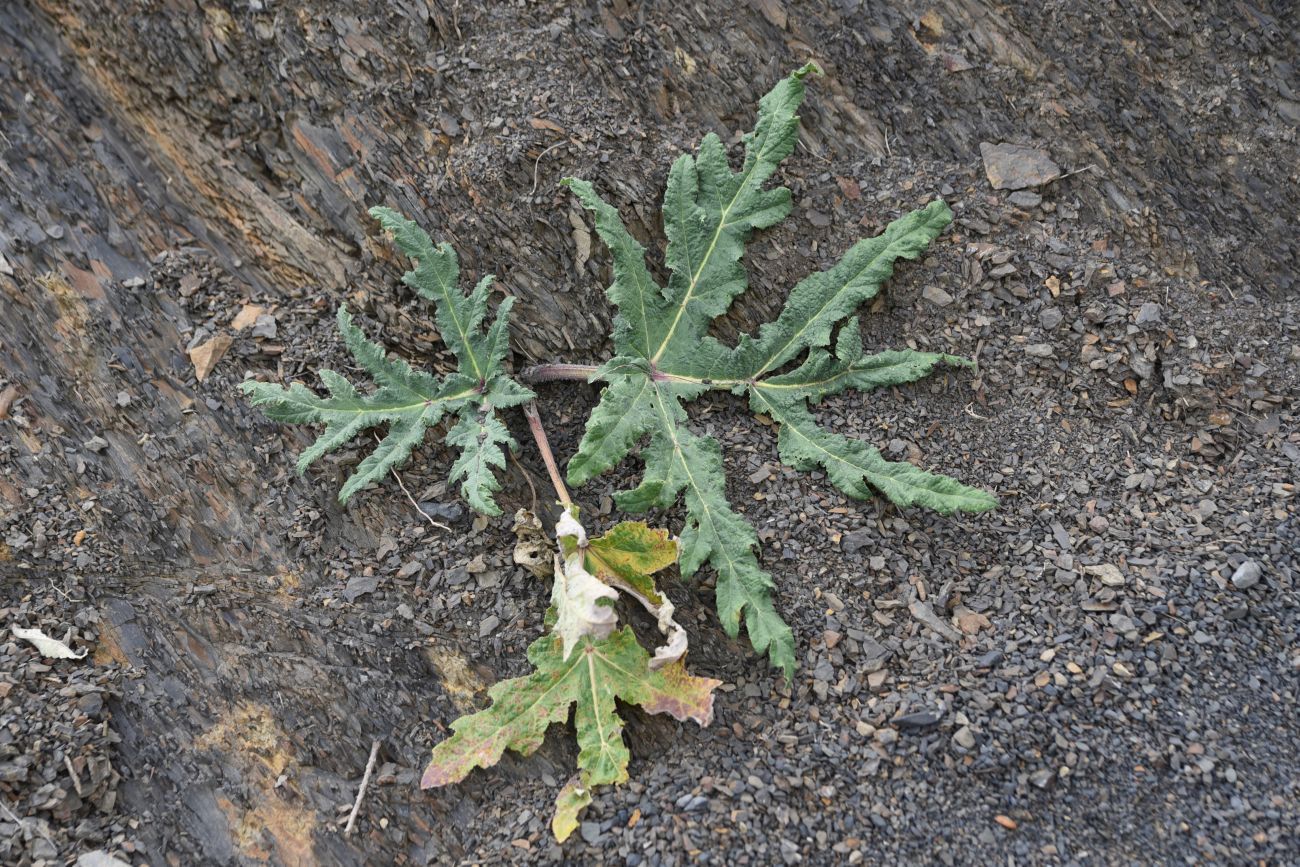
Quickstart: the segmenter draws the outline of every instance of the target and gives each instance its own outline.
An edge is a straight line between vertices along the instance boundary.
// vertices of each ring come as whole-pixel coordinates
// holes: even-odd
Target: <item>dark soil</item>
[[[0,8],[0,179],[0,396],[0,503],[0,610],[5,626],[37,627],[91,653],[85,660],[47,660],[5,631],[0,655],[0,863],[66,864],[95,851],[135,864],[590,863],[1293,863],[1300,848],[1297,477],[1300,473],[1300,305],[1296,304],[1300,32],[1289,4],[1089,2],[1005,4],[718,3],[380,4],[208,4],[201,13],[130,2],[108,17],[97,4],[44,0]],[[924,348],[977,358],[978,372],[951,370],[905,389],[834,398],[818,410],[826,425],[999,494],[996,512],[955,518],[843,498],[824,478],[780,465],[773,432],[729,396],[697,401],[693,424],[724,444],[731,500],[755,525],[802,655],[792,686],[718,626],[708,571],[667,588],[691,633],[690,669],[725,682],[708,730],[630,711],[631,783],[599,791],[577,835],[561,848],[548,835],[551,802],[577,758],[571,734],[555,727],[543,748],[443,790],[420,792],[417,776],[454,717],[484,705],[487,684],[526,671],[524,648],[539,634],[547,589],[511,562],[510,520],[477,520],[443,482],[453,457],[434,434],[400,474],[412,496],[451,531],[433,530],[391,482],[338,507],[332,495],[365,448],[343,450],[298,479],[291,464],[310,433],[269,423],[236,392],[247,373],[312,382],[317,367],[351,370],[330,314],[345,299],[394,352],[443,371],[448,359],[427,309],[397,283],[398,266],[363,213],[375,202],[403,208],[460,251],[467,281],[492,270],[517,297],[515,362],[601,360],[608,351],[607,254],[576,265],[579,208],[557,182],[570,173],[592,178],[658,256],[657,205],[669,161],[711,129],[730,142],[751,123],[755,98],[812,53],[829,73],[810,85],[802,144],[777,177],[794,191],[795,213],[750,248],[751,290],[717,329],[727,339],[774,314],[792,283],[898,215],[941,194],[957,219],[924,260],[901,267],[863,328],[870,346]],[[980,141],[1040,146],[1069,174],[1024,195],[992,190],[980,159]],[[572,455],[596,393],[590,386],[542,385],[540,406],[558,455]],[[504,508],[527,507],[546,476],[518,416],[519,462],[505,475]],[[608,496],[638,481],[631,461],[576,493],[600,526],[617,520]],[[234,343],[202,383],[185,351],[220,333]],[[373,739],[383,745],[353,836],[342,834]],[[246,302],[268,307],[276,333],[230,326]],[[921,624],[910,604],[929,604],[951,635]],[[678,529],[678,509],[650,517]]]

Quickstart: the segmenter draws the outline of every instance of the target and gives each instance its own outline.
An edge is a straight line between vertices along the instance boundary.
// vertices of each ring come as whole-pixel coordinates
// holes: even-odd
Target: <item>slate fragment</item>
[[[993,188],[997,190],[1018,190],[1041,186],[1061,177],[1061,170],[1044,149],[1006,143],[994,144],[981,141],[980,146],[986,174]]]

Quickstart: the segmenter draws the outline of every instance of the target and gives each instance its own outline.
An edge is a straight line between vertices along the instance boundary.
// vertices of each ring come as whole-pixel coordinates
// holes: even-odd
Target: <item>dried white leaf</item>
[[[659,631],[668,637],[666,642],[658,647],[649,663],[650,669],[656,669],[681,659],[688,650],[688,639],[686,631],[673,617],[674,607],[666,598],[664,603],[656,613]]]
[[[686,630],[674,618],[675,608],[665,595],[661,604],[656,604],[625,581],[614,576],[608,584],[585,570],[585,555],[589,540],[586,531],[571,511],[565,509],[556,525],[557,540],[567,537],[575,539],[574,552],[562,560],[558,555],[554,558],[555,580],[552,590],[552,602],[558,615],[554,629],[563,639],[563,654],[566,661],[580,637],[589,636],[599,641],[609,636],[617,624],[617,614],[610,603],[618,599],[618,591],[624,592],[639,602],[656,620],[659,631],[667,637],[665,643],[657,648],[649,663],[650,669],[657,669],[681,659],[689,649]]]
[[[50,637],[39,629],[27,629],[15,626],[11,628],[13,635],[32,644],[45,658],[80,659],[85,657],[88,652],[84,649],[79,653],[73,651],[65,642]]]
[[[675,607],[665,594],[663,604],[656,605],[629,585],[622,581],[616,581],[614,586],[638,601],[656,620],[659,631],[667,637],[666,642],[657,648],[648,666],[653,670],[681,659],[688,650],[688,636],[683,627],[674,619]]]
[[[543,529],[541,522],[531,511],[521,508],[516,512],[513,529],[517,539],[513,554],[513,563],[523,567],[538,578],[550,578],[554,576],[552,546]]]
[[[617,592],[587,571],[583,564],[585,553],[579,548],[562,561],[557,554],[555,561],[555,576],[551,600],[556,610],[557,618],[554,631],[561,636],[563,644],[563,658],[567,660],[573,648],[582,637],[587,636],[600,640],[609,636],[616,626],[617,614],[611,603],[618,598]]]
[[[562,514],[556,525],[556,534],[557,538],[571,537],[575,538],[578,548],[585,548],[588,544],[588,537],[584,527],[579,523],[570,510],[566,509]]]

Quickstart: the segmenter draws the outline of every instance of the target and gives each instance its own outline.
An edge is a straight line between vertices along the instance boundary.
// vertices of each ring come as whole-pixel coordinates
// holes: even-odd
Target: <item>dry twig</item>
[[[422,509],[406,487],[402,479],[395,468],[390,468],[390,472],[409,501],[418,514],[420,515],[435,528],[450,532],[451,528],[446,525],[436,521]],[[376,441],[379,442],[379,437],[375,436]]]
[[[376,761],[381,742],[377,739],[373,741],[368,760],[355,802],[349,815],[344,832],[345,837],[351,835],[364,796],[368,787]]]

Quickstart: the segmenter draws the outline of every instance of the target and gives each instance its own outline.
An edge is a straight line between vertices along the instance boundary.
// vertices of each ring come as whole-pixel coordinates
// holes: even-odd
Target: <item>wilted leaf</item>
[[[567,660],[579,639],[589,636],[599,640],[608,636],[616,626],[617,615],[611,604],[619,597],[615,590],[602,582],[584,568],[582,552],[577,551],[561,560],[557,554],[551,602],[556,611],[555,632],[562,638],[563,658]]]
[[[556,799],[555,810],[551,825],[554,836],[562,844],[578,826],[578,815],[591,803],[592,797],[589,786],[582,779],[580,774],[575,774],[561,790]]]
[[[678,544],[665,530],[649,528],[644,522],[622,522],[600,538],[590,541],[586,549],[588,568],[604,581],[632,596],[656,619],[657,627],[669,640],[657,649],[649,665],[653,670],[681,658],[689,648],[685,630],[674,620],[675,606],[657,590],[651,575],[677,562]]]
[[[425,789],[461,781],[474,768],[494,765],[507,748],[528,756],[542,744],[549,724],[567,720],[572,705],[579,749],[578,774],[558,796],[552,829],[561,841],[576,827],[578,813],[590,802],[590,787],[626,781],[629,757],[615,700],[640,706],[648,713],[666,713],[679,720],[692,719],[704,727],[713,719],[713,691],[721,682],[688,674],[680,660],[655,668],[630,627],[615,631],[616,611],[610,604],[618,595],[583,566],[591,544],[571,509],[565,512],[556,526],[564,561],[557,565],[551,609],[546,616],[552,630],[529,647],[528,657],[535,670],[531,675],[500,682],[489,689],[491,706],[451,724],[454,735],[436,747],[421,782]],[[624,569],[634,559],[663,569],[667,546],[675,547],[665,533],[640,526],[618,528],[609,535],[629,541],[624,555],[614,556]],[[600,546],[605,553],[620,550],[610,541]]]
[[[590,541],[587,548],[587,568],[608,583],[619,582],[640,594],[654,604],[659,604],[663,601],[655,588],[651,575],[675,563],[678,557],[678,544],[665,529],[651,529],[645,522],[623,522],[598,539]]]
[[[525,568],[537,578],[551,578],[554,573],[554,560],[553,549],[540,521],[530,510],[521,508],[516,512],[512,532],[517,536],[512,558],[514,563]]]
[[[491,707],[452,723],[453,736],[437,746],[420,783],[424,789],[461,781],[473,768],[494,766],[507,748],[528,756],[542,744],[548,726],[567,720],[570,707],[576,705],[575,724],[579,749],[578,766],[592,786],[626,781],[629,754],[622,737],[623,723],[616,710],[615,699],[642,706],[648,713],[667,713],[680,720],[692,719],[704,727],[713,719],[713,691],[721,682],[689,675],[679,661],[656,671],[649,668],[649,656],[628,626],[601,640],[583,636],[566,659],[561,637],[554,633],[541,637],[529,647],[528,656],[535,669],[534,674],[497,683],[489,691]]]

